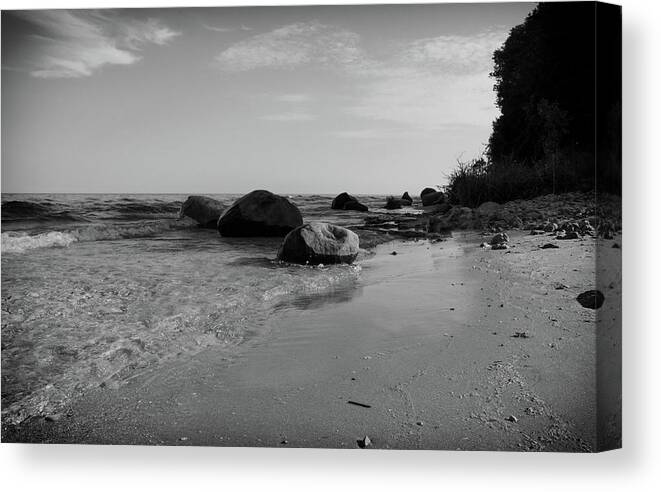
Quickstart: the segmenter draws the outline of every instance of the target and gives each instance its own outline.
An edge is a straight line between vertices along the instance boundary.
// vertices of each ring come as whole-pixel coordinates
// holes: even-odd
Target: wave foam
[[[8,232],[2,233],[2,253],[21,253],[38,248],[57,247],[67,247],[75,242],[85,242],[107,240],[112,240],[145,237],[151,236],[173,230],[192,228],[191,221],[174,219],[139,223],[93,225],[67,231],[54,231],[33,235],[22,233]]]
[[[22,253],[29,250],[47,247],[67,247],[78,240],[74,235],[64,232],[54,231],[46,233],[31,236],[27,235],[22,235],[16,236],[9,233],[2,233],[1,238],[1,247],[2,253]]]

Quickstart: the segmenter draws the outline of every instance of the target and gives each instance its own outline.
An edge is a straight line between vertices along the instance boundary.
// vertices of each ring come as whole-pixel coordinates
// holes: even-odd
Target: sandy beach
[[[3,441],[68,443],[359,448],[366,435],[374,448],[470,450],[597,451],[605,442],[597,442],[597,425],[607,435],[619,436],[619,387],[598,392],[595,369],[597,361],[596,330],[611,348],[600,351],[611,374],[619,373],[617,335],[621,298],[621,249],[612,247],[622,236],[609,240],[587,236],[576,240],[555,241],[546,235],[510,234],[510,250],[498,251],[479,247],[489,237],[473,232],[458,232],[443,241],[394,241],[381,244],[359,261],[363,270],[357,284],[318,296],[308,295],[276,307],[265,332],[234,348],[212,347],[191,357],[186,355],[141,374],[118,387],[99,387],[70,402],[62,412],[49,418],[34,418],[3,430]],[[595,288],[596,267],[606,300],[600,311],[583,308],[576,300],[578,293]],[[548,241],[559,243],[558,249],[540,249]]]

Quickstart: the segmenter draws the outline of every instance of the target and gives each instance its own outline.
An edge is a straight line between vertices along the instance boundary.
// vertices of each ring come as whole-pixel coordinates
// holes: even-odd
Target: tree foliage
[[[620,183],[621,55],[621,24],[620,9],[616,6],[586,2],[554,3],[539,3],[523,23],[513,28],[503,46],[494,53],[494,67],[495,89],[501,114],[494,123],[487,151],[487,157],[492,166],[518,166],[543,168],[550,171],[552,191],[556,191],[555,170],[560,162],[573,165],[572,174],[579,179],[568,186],[576,188],[600,187],[619,192]]]

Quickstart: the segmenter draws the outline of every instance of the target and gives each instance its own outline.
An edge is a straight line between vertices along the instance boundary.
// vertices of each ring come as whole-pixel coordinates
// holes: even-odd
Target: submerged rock
[[[583,307],[592,309],[596,309],[600,308],[603,304],[605,300],[604,294],[597,290],[590,290],[582,293],[578,295],[576,299]]]
[[[311,222],[295,229],[286,236],[278,253],[278,260],[303,264],[321,264],[352,263],[358,255],[359,249],[359,240],[358,235],[348,229],[324,222]]]
[[[195,220],[200,226],[208,228],[215,228],[219,218],[225,207],[221,202],[212,198],[204,196],[193,195],[188,197],[181,207],[180,212],[180,216],[186,216]]]
[[[218,230],[222,236],[237,237],[270,236],[283,236],[303,223],[301,214],[297,207],[286,198],[264,190],[256,190],[237,200],[218,220]]]

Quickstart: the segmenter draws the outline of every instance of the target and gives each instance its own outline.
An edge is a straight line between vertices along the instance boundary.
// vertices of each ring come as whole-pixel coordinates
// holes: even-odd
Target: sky
[[[278,193],[341,193],[418,194],[423,187],[442,185],[458,159],[469,160],[482,154],[498,111],[493,90],[492,53],[503,43],[512,27],[521,23],[535,5],[528,3],[462,4],[362,6],[2,11],[2,193],[242,193],[261,188]]]

